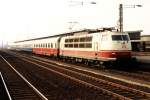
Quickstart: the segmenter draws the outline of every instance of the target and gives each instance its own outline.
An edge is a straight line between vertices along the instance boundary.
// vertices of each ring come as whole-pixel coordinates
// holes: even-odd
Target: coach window
[[[78,48],[78,44],[74,44],[74,48]]]
[[[80,38],[80,42],[85,42],[86,38]]]
[[[92,41],[92,37],[87,37],[86,40],[88,42]]]
[[[74,41],[75,42],[79,42],[79,38],[75,38]]]
[[[48,42],[48,48],[50,48],[50,44]]]
[[[73,39],[69,39],[69,42],[73,42]]]
[[[84,43],[80,43],[82,44],[79,44],[79,48],[85,48],[85,44]]]
[[[87,43],[86,46],[86,48],[92,48],[92,43]]]
[[[72,48],[73,46],[73,44],[69,44],[69,48]]]
[[[53,44],[51,42],[51,48],[53,48]]]
[[[63,45],[67,48],[70,46],[67,44]]]
[[[65,42],[68,42],[68,39],[65,39]]]

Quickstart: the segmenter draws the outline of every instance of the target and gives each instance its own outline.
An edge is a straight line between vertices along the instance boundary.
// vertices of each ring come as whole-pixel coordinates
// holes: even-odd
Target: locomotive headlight
[[[115,55],[117,53],[113,52],[112,51],[112,55]]]

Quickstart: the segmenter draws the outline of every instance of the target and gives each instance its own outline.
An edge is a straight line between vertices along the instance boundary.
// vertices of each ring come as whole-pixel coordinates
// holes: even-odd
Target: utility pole
[[[142,7],[142,5],[127,5],[119,4],[119,25],[118,26],[119,32],[123,32],[123,8],[133,8],[138,7]],[[124,7],[124,6],[125,6],[126,7]]]
[[[119,32],[123,32],[123,4],[119,4]]]

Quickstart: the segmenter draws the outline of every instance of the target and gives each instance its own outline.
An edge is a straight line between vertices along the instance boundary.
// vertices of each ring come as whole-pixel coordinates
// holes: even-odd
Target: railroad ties
[[[0,57],[1,57],[0,62],[1,64],[0,69],[3,74],[4,79],[3,77],[4,80],[5,78],[5,83],[7,84],[7,88],[9,88],[4,91],[4,87],[5,89],[6,87],[6,86],[5,84],[3,88],[2,86],[1,92],[2,90],[2,93],[5,93],[6,90],[7,94],[2,94],[2,96],[0,93],[0,100],[26,100],[24,99],[29,100],[42,100],[40,99],[46,100],[48,99],[42,99],[44,98],[36,92],[35,91],[35,87],[33,90],[33,87],[29,86],[33,84],[29,84],[31,83],[27,82],[27,79],[25,82],[25,78],[16,70],[15,69],[12,65],[8,63],[6,59],[1,56]],[[3,54],[6,57],[10,57],[8,58],[16,59],[10,55],[10,56]],[[4,82],[3,80],[2,82]]]
[[[61,62],[56,61],[52,61],[48,59],[27,54],[20,54],[15,52],[10,52],[6,55],[11,55],[17,59],[13,59],[9,58],[8,61],[11,63],[15,63],[12,65],[15,65],[17,70],[21,73],[30,81],[33,86],[37,87],[39,91],[43,91],[42,92],[48,99],[52,99],[53,98],[54,100],[67,99],[65,100],[76,99],[97,100],[130,100],[134,99],[139,100],[143,99],[146,100],[150,100],[150,97],[149,88],[140,89],[138,86],[132,86],[129,82],[128,84],[122,81],[122,82],[115,79],[109,78],[100,74],[96,74],[96,73],[91,71],[82,69],[81,66],[75,66],[70,64],[66,64]],[[23,94],[16,93],[18,89],[14,90],[15,92],[13,96],[17,98],[14,99],[16,100],[21,97],[16,97]],[[26,95],[26,98],[34,99],[38,99],[37,98],[31,95],[31,96]],[[5,70],[6,72],[6,69],[0,67],[0,70],[6,73]],[[7,71],[8,71],[6,76],[9,75],[10,71],[10,67]],[[8,80],[8,85],[11,86],[10,82]],[[12,90],[11,90],[10,94],[13,94]],[[13,82],[15,83],[13,84],[19,84],[17,83]],[[10,76],[9,79],[11,79]],[[12,76],[15,77],[17,76]],[[14,79],[17,80],[19,79]],[[29,86],[28,89],[30,88]]]

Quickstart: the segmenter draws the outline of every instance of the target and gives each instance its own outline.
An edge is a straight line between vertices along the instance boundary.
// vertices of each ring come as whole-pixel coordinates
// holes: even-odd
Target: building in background
[[[142,51],[150,51],[150,35],[142,35],[141,37],[141,41]]]
[[[140,51],[141,49],[141,42],[140,44],[141,40],[141,32],[143,31],[140,30],[136,30],[138,31],[126,31],[129,35],[131,42],[133,52],[134,51]]]
[[[131,42],[133,52],[134,51],[150,51],[150,35],[141,35],[142,30],[138,30],[136,31],[127,31],[127,32],[129,35]]]

